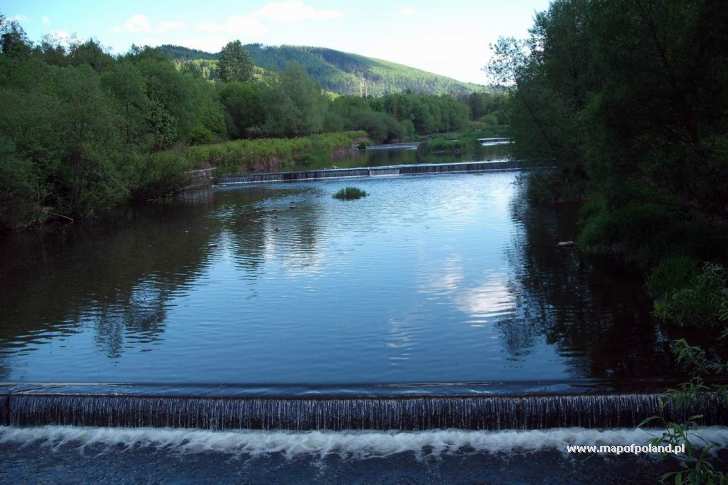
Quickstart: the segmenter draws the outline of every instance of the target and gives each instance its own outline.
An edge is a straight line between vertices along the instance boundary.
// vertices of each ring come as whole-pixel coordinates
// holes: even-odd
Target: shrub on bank
[[[728,274],[722,266],[706,262],[698,273],[686,258],[673,258],[660,265],[650,276],[651,290],[669,284],[676,284],[671,288],[662,289],[663,293],[655,300],[655,315],[660,319],[668,323],[683,327],[690,326],[698,327],[718,325],[721,321],[728,321]]]
[[[279,138],[245,139],[213,144],[193,146],[176,153],[185,159],[191,168],[201,168],[216,167],[219,174],[239,173],[257,171],[291,170],[302,167],[309,167],[316,164],[329,165],[337,150],[348,149],[366,138],[366,133],[362,131],[329,133],[292,138]]]
[[[193,168],[191,162],[179,151],[168,151],[151,154],[145,157],[139,157],[133,185],[132,194],[133,199],[140,201],[159,198],[175,192],[186,186],[188,179],[186,172]]]
[[[456,153],[460,153],[466,150],[469,144],[473,140],[454,139],[438,136],[439,137],[434,137],[421,144],[422,149],[431,152]]]
[[[583,197],[583,183],[573,180],[569,183],[564,183],[564,175],[558,171],[547,170],[545,171],[536,171],[526,174],[528,180],[526,194],[527,199],[529,203],[538,206],[546,206],[566,202],[579,202]]]
[[[692,280],[700,273],[700,264],[696,259],[689,256],[681,255],[666,258],[651,272],[647,280],[647,287],[651,296],[656,299],[661,299],[676,289],[682,288],[689,285]]]

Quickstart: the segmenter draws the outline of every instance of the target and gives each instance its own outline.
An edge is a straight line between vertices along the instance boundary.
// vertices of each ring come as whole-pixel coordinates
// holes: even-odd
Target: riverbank
[[[348,131],[317,134],[300,137],[246,139],[199,145],[182,145],[134,159],[126,189],[116,197],[116,203],[103,210],[96,210],[88,217],[64,217],[61,212],[38,206],[27,210],[29,215],[15,229],[44,225],[49,222],[64,224],[87,220],[90,216],[96,219],[106,219],[110,210],[132,202],[145,204],[186,190],[208,187],[217,180],[233,178],[256,178],[264,175],[327,170],[358,169],[369,167],[387,167],[399,165],[457,163],[467,162],[506,161],[510,159],[510,147],[506,145],[488,146],[472,133],[449,133],[447,137],[458,137],[467,141],[465,150],[440,150],[438,142],[444,135],[434,135],[417,142],[382,145],[372,145],[365,131]]]
[[[25,198],[12,190],[4,195],[10,195],[9,203],[0,212],[0,227],[6,232],[41,226],[51,222],[66,224],[95,219],[105,219],[111,211],[133,202],[141,203],[161,199],[182,191],[210,186],[216,177],[237,176],[331,169],[347,169],[374,166],[385,166],[424,163],[506,160],[511,159],[509,146],[491,146],[478,137],[483,133],[470,131],[430,134],[409,142],[374,145],[366,132],[361,130],[325,133],[299,137],[244,139],[197,145],[179,145],[166,150],[144,154],[123,151],[115,155],[125,162],[124,172],[93,190],[102,190],[108,195],[102,203],[91,196],[93,191],[81,195],[88,199],[87,210],[79,214],[64,206],[44,204],[41,191]],[[441,149],[441,140],[460,140],[465,149]],[[99,202],[98,208],[93,201]]]
[[[339,176],[356,176],[380,174],[394,166],[417,164],[449,164],[454,157],[461,166],[467,160],[477,164],[487,161],[500,160],[506,162],[507,168],[512,168],[512,164],[508,163],[510,139],[498,138],[496,143],[480,137],[475,133],[449,133],[446,138],[442,135],[433,135],[420,141],[373,145],[364,131],[348,131],[285,139],[279,138],[239,140],[221,143],[186,147],[159,153],[155,157],[157,163],[166,166],[182,166],[187,168],[183,182],[174,191],[196,188],[219,181],[230,183],[310,179],[337,176],[337,172],[344,171]],[[332,173],[319,176],[313,174],[324,171]],[[455,143],[459,149],[453,149],[450,143]]]
[[[91,219],[105,219],[110,210],[135,202],[142,203],[163,198],[186,189],[208,185],[212,179],[212,173],[219,175],[255,172],[288,171],[298,169],[332,168],[340,164],[358,165],[353,160],[358,151],[357,145],[370,142],[365,131],[348,131],[327,133],[291,138],[274,138],[244,139],[211,144],[191,145],[182,145],[166,150],[144,155],[129,153],[118,153],[118,158],[126,160],[126,166],[123,173],[94,189],[108,195],[103,202],[92,197],[91,189],[84,196],[89,209],[79,214],[64,206],[59,207],[43,203],[39,193],[24,198],[16,190],[0,194],[0,199],[8,203],[0,209],[0,229],[10,232],[44,225],[50,222],[65,224]]]
[[[225,174],[251,172],[264,172],[291,170],[298,168],[329,168],[338,161],[351,158],[357,144],[369,142],[365,131],[346,131],[291,138],[276,138],[244,139],[212,144],[190,146],[166,151],[155,155],[154,159],[161,163],[171,160],[182,160],[189,169],[204,169],[215,167],[217,174]]]
[[[384,149],[401,150],[418,149],[418,161],[429,163],[431,155],[453,152],[452,146],[457,145],[459,154],[472,155],[475,162],[478,157],[477,147],[492,146],[483,142],[483,133],[477,131],[455,132],[429,135],[417,140],[373,146],[370,139],[365,131],[345,131],[290,138],[270,138],[237,140],[220,143],[191,146],[166,151],[154,156],[163,163],[170,158],[183,161],[190,170],[203,170],[214,168],[217,176],[294,171],[303,169],[310,170],[360,167],[364,165],[361,155],[361,147],[370,150]]]

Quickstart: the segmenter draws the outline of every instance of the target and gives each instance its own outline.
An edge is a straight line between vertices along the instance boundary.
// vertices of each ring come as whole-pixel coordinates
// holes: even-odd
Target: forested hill
[[[173,45],[163,45],[158,48],[163,53],[177,60],[185,61],[196,60],[215,60],[219,57],[219,53],[209,53],[204,51]]]
[[[295,62],[301,65],[324,89],[341,94],[351,94],[358,95],[364,91],[375,96],[409,90],[419,93],[432,94],[466,94],[484,90],[483,86],[463,82],[403,65],[381,60],[325,48],[298,46],[267,46],[260,44],[247,44],[245,48],[257,66],[270,71],[281,71],[288,63]],[[163,45],[159,49],[169,56],[182,61],[201,60],[215,60],[219,55],[173,45]]]

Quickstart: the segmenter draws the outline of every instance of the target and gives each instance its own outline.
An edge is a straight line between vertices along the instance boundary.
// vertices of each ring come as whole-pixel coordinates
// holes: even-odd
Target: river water
[[[421,383],[453,385],[500,383],[504,386],[550,385],[557,390],[572,383],[593,383],[597,387],[661,377],[671,372],[666,337],[651,318],[641,281],[582,261],[572,248],[557,247],[557,242],[574,239],[577,209],[566,206],[556,209],[526,209],[523,171],[419,176],[244,186],[197,193],[167,205],[122,213],[113,225],[73,227],[51,235],[26,234],[4,241],[0,277],[0,380],[7,382],[214,384],[268,386],[331,387]],[[368,191],[368,198],[340,202],[331,195],[348,184]]]
[[[34,426],[0,426],[0,482],[351,483],[638,483],[653,483],[656,477],[680,467],[676,457],[651,455],[568,455],[567,444],[644,444],[660,430],[567,428],[474,430],[437,428],[403,432],[392,429],[292,430],[145,428],[166,407],[173,418],[218,420],[217,409],[228,401],[214,401],[209,415],[177,416],[193,402],[167,396],[266,396],[294,409],[302,395],[311,397],[312,412],[342,413],[318,399],[327,395],[364,396],[361,406],[382,405],[399,419],[432,412],[427,395],[465,395],[583,391],[642,391],[665,386],[664,379],[676,373],[668,346],[673,336],[653,320],[642,282],[626,271],[581,258],[573,248],[557,245],[577,236],[578,206],[536,208],[526,206],[527,170],[468,174],[424,175],[241,186],[191,193],[168,204],[120,211],[111,222],[15,235],[0,242],[0,388],[105,394],[87,401],[71,396],[48,399],[17,396],[0,407],[8,424],[19,415],[37,416],[42,423],[96,423],[136,427]],[[698,432],[716,447],[711,461],[719,468],[728,466],[728,429],[714,426]],[[135,425],[132,407],[114,409],[115,402],[136,402],[113,393],[166,396]],[[416,150],[372,151],[363,155],[370,166],[418,162]],[[414,395],[423,404],[408,415],[369,397]],[[603,404],[571,409],[580,398],[565,397],[563,406],[576,418],[609,413]],[[370,194],[357,201],[337,201],[331,194],[353,184]],[[431,161],[459,161],[470,155],[432,155]],[[642,403],[647,397],[631,394],[616,403]],[[461,412],[471,418],[473,401],[465,396]],[[445,412],[442,423],[461,419]],[[618,409],[612,418],[631,414]],[[534,411],[533,400],[521,404]]]
[[[410,433],[367,432],[353,433],[216,432],[184,430],[76,428],[58,427],[5,429],[0,428],[0,482],[7,483],[272,483],[291,484],[310,483],[343,484],[488,483],[595,484],[654,483],[662,474],[679,469],[679,462],[672,456],[623,454],[617,455],[567,454],[566,444],[625,445],[646,443],[655,432],[619,429],[606,431],[571,429],[518,432],[480,432],[442,431]],[[728,445],[728,428],[707,428],[699,431],[705,438],[724,446]],[[728,466],[728,455],[722,450],[712,459],[717,467]]]

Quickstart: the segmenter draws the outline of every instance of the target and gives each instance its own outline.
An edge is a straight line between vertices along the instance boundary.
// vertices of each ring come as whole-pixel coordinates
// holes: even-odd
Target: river
[[[342,180],[233,187],[194,194],[167,205],[124,213],[115,224],[68,228],[61,233],[44,236],[27,234],[5,242],[0,289],[0,379],[11,382],[133,383],[321,386],[340,387],[374,384],[444,384],[497,383],[513,387],[562,389],[576,383],[593,383],[597,387],[663,376],[671,371],[663,333],[652,319],[641,283],[623,273],[597,268],[579,258],[573,248],[558,247],[558,242],[575,239],[576,207],[536,210],[524,204],[524,171],[488,173]],[[332,199],[332,193],[352,183],[370,194],[357,202]]]

